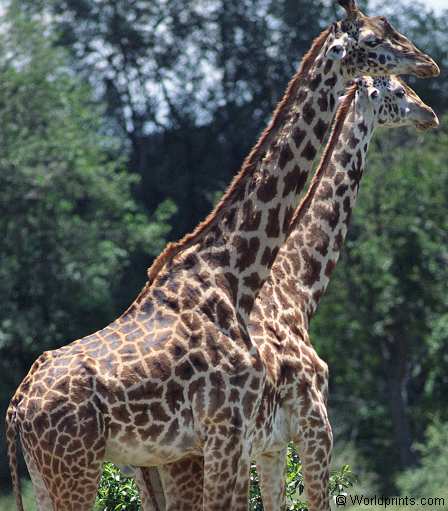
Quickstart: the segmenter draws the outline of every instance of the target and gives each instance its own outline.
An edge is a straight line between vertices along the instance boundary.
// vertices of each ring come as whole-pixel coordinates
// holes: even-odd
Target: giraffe
[[[328,391],[328,368],[312,347],[308,332],[310,322],[328,285],[341,251],[358,193],[370,140],[376,127],[396,128],[402,126],[415,126],[419,131],[438,126],[438,120],[431,108],[424,104],[414,91],[396,76],[375,77],[364,77],[358,80],[342,101],[336,117],[332,135],[308,192],[294,215],[290,228],[290,235],[278,255],[269,280],[261,292],[252,316],[251,333],[254,341],[266,346],[266,359],[271,361],[272,371],[280,380],[286,374],[280,385],[274,383],[275,390],[286,397],[279,407],[283,407],[285,415],[292,417],[290,429],[296,434],[290,438],[297,446],[302,463],[305,487],[311,510],[329,510],[327,485],[331,452],[331,430],[326,411]],[[265,510],[279,510],[284,506],[284,472],[272,467],[285,467],[286,443],[274,453],[268,449],[269,457],[257,459],[257,467],[265,484],[262,488]],[[281,412],[271,412],[266,405],[266,415],[273,425],[281,419]],[[263,437],[267,427],[259,434]]]
[[[364,50],[364,58],[355,63],[353,50],[346,56],[334,25],[314,43],[314,48],[291,83],[270,124],[246,160],[221,201],[207,219],[179,242],[169,245],[149,270],[148,283],[134,302],[122,316],[102,330],[38,358],[13,397],[7,413],[8,449],[18,506],[22,510],[19,494],[14,437],[18,432],[41,509],[90,509],[94,498],[103,460],[147,466],[173,462],[191,455],[202,455],[204,459],[204,508],[219,510],[229,506],[236,510],[247,508],[248,469],[254,432],[254,423],[266,374],[257,347],[250,338],[247,327],[254,300],[267,278],[279,248],[285,240],[293,210],[307,177],[300,165],[311,159],[312,141],[303,144],[307,132],[316,128],[313,121],[321,117],[313,108],[313,94],[307,101],[308,89],[319,87],[322,76],[344,57],[353,70],[358,66],[371,67],[377,72],[396,66],[402,71],[427,76],[438,73],[437,65],[402,36],[376,52],[377,61]],[[329,63],[312,84],[309,73],[316,56],[324,46],[330,56]],[[355,16],[351,8],[351,35],[344,34],[347,44],[363,30],[355,31]],[[387,27],[388,34],[396,34],[393,28]],[[303,102],[303,113],[296,107]]]
[[[316,114],[312,131],[309,126],[297,125],[294,131],[302,137],[301,147],[305,147],[301,155],[308,155],[300,164],[302,171],[309,174],[316,156],[318,147],[322,143],[329,124],[336,110],[338,96],[352,79],[363,74],[375,75],[383,73],[404,73],[404,66],[408,68],[406,72],[422,77],[435,76],[439,73],[437,66],[429,60],[415,59],[410,70],[408,56],[416,51],[415,47],[401,34],[394,29],[384,17],[369,17],[363,14],[352,0],[338,2],[346,11],[346,18],[326,29],[315,41],[302,66],[308,69],[309,87],[300,89],[295,97],[301,101],[304,118],[311,112]],[[186,505],[185,509],[197,508],[195,503],[201,501],[201,477],[203,465],[203,460],[199,457],[180,462],[178,466],[165,465],[162,470],[164,474],[164,482],[169,500],[167,509],[179,510],[181,505]],[[150,511],[156,510],[145,493],[145,481],[150,476],[141,474],[144,469],[137,469],[135,473],[145,510]],[[180,474],[182,481],[187,481],[187,489],[182,500],[183,504],[176,498],[180,484],[176,474]],[[158,491],[162,494],[161,483],[155,469],[149,469],[153,483],[158,486]],[[316,49],[323,38],[327,39],[319,53]],[[278,475],[278,468],[266,462],[266,471],[269,466]],[[262,475],[262,486],[267,484],[267,475]],[[166,509],[164,502],[159,508]],[[191,476],[188,481],[187,475],[190,471]]]
[[[277,511],[285,508],[284,476],[287,445],[291,439],[297,445],[302,461],[306,492],[311,510],[329,510],[327,485],[332,442],[331,430],[326,409],[328,390],[328,368],[312,347],[308,334],[309,324],[326,289],[343,245],[362,176],[369,143],[376,127],[382,126],[390,128],[411,125],[420,130],[438,126],[438,120],[433,111],[397,76],[387,77],[364,77],[358,80],[342,100],[337,113],[331,137],[306,196],[297,209],[291,222],[289,237],[280,250],[268,280],[260,292],[251,315],[250,333],[258,347],[268,371],[254,437],[254,453],[260,475],[264,509],[268,511]],[[195,457],[183,462],[183,472],[176,464],[164,466],[161,471],[165,480],[168,509],[186,510],[200,509],[203,462],[201,458]],[[149,469],[136,472],[139,477]],[[144,510],[148,509],[144,498]]]

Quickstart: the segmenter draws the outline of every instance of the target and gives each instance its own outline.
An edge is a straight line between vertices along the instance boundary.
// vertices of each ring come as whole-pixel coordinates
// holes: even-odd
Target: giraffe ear
[[[346,50],[343,44],[338,40],[336,40],[327,50],[326,55],[328,59],[333,60],[342,60],[346,55]]]
[[[346,11],[348,16],[354,16],[358,14],[359,13],[359,9],[357,5],[356,0],[337,0],[340,6],[343,7]]]
[[[333,40],[330,42],[325,54],[328,59],[333,60],[342,60],[346,56],[347,52],[347,45],[348,37],[346,33],[338,34],[333,37]]]

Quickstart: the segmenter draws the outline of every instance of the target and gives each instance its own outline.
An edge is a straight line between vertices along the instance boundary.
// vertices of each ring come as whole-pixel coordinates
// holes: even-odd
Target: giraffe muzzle
[[[427,56],[427,57],[416,63],[415,72],[416,76],[423,78],[427,78],[436,77],[440,75],[440,69],[438,65],[431,58]]]
[[[440,123],[438,117],[432,109],[423,110],[419,113],[418,118],[415,123],[416,127],[419,131],[424,131],[438,127]]]

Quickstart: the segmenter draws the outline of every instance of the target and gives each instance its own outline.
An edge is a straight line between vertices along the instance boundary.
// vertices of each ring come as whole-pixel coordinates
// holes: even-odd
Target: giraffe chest
[[[294,417],[297,413],[299,409],[299,402],[295,388],[297,388],[297,383],[292,380],[285,382],[277,381],[267,378],[265,384],[262,397],[255,422],[253,448],[254,450],[254,455],[268,451],[274,451],[283,448],[291,439],[294,434],[293,430],[295,421]]]
[[[303,343],[299,349],[300,344],[297,339],[292,345],[297,349],[289,350],[287,355],[270,356],[270,360],[275,359],[275,371],[267,371],[268,377],[266,381],[256,421],[254,439],[254,450],[255,454],[268,451],[273,451],[283,448],[288,442],[300,438],[303,422],[312,410],[323,405],[326,399],[328,381],[326,364],[319,357],[312,347]]]
[[[188,454],[196,455],[201,453],[201,441],[198,432],[194,426],[191,411],[186,407],[180,407],[174,414],[170,413],[166,403],[153,401],[150,405],[147,401],[139,403],[134,402],[134,407],[139,407],[148,411],[148,416],[145,420],[138,414],[128,421],[122,422],[114,420],[110,421],[108,431],[108,437],[106,445],[106,459],[117,464],[141,466],[150,466],[173,462]]]

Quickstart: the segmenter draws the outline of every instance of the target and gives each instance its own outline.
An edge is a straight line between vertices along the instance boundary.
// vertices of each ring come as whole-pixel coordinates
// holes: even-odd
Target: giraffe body
[[[424,77],[438,75],[438,68],[433,62],[418,51],[401,33],[397,33],[383,17],[368,17],[359,12],[354,1],[340,1],[347,12],[347,18],[328,29],[317,39],[328,38],[319,52],[311,50],[309,56],[315,56],[308,69],[308,83],[302,82],[296,93],[297,103],[303,114],[301,124],[296,125],[295,133],[301,133],[303,152],[308,157],[300,162],[300,167],[305,174],[309,173],[317,153],[317,148],[322,141],[336,109],[339,93],[351,79],[366,73],[371,75],[397,73],[409,73]],[[295,291],[289,298],[300,294],[298,302],[304,306],[293,309],[291,316],[270,306],[272,301],[287,302],[292,286],[290,278],[288,285],[280,283],[273,291],[268,283],[257,300],[268,313],[272,326],[265,329],[266,335],[275,337],[289,335],[302,337],[308,345],[307,337],[308,323],[326,286],[323,282],[331,273],[330,267],[335,262],[329,262],[329,271],[314,286],[321,289]],[[273,498],[273,494],[265,488],[275,488],[274,492],[277,496],[283,494],[282,470],[274,471],[275,479],[266,476],[272,467],[272,444],[281,444],[280,438],[285,438],[288,434],[285,414],[290,413],[297,415],[296,409],[292,407],[288,411],[282,410],[266,427],[277,434],[277,440],[268,442],[261,431],[255,438],[254,455],[258,457],[257,465],[261,474],[261,483],[265,509],[279,509],[279,497]],[[196,502],[200,497],[184,501],[177,491],[177,472],[185,479],[185,469],[175,466],[170,467],[166,465],[161,469],[163,474],[168,497],[167,510],[182,509],[191,509],[189,502]],[[203,463],[200,457],[191,457],[188,469],[191,475],[190,481],[200,481]],[[317,379],[324,379],[327,372],[326,365],[312,350],[309,356],[311,361],[308,370],[312,373],[317,367],[321,373]],[[317,269],[315,263],[306,261],[299,277],[308,283]],[[251,335],[260,329],[260,323],[264,318],[264,311],[260,316],[255,310],[251,323]],[[316,399],[316,408],[321,409],[326,391],[322,387]],[[264,391],[263,403],[269,402],[266,395],[281,396],[274,388],[270,387]],[[306,236],[321,236],[325,244],[325,235],[318,229]],[[291,275],[296,275],[297,269],[291,263],[286,271]],[[283,272],[281,264],[276,264],[272,273]],[[326,424],[325,414],[319,410],[320,421]],[[274,359],[267,357],[267,367],[275,363]],[[268,353],[276,347],[271,345],[266,349]],[[276,465],[281,466],[283,462],[278,460]],[[198,492],[201,484],[195,484]],[[149,504],[145,509],[153,511]],[[305,119],[312,113],[311,119]],[[278,502],[271,505],[269,501]]]
[[[310,321],[326,288],[339,256],[346,234],[352,210],[355,204],[370,139],[377,126],[397,127],[407,125],[426,128],[436,126],[438,122],[434,112],[419,99],[412,90],[397,78],[363,78],[349,92],[340,107],[331,138],[309,190],[292,220],[288,240],[280,251],[269,278],[258,297],[251,315],[250,334],[259,349],[266,371],[266,377],[255,429],[253,455],[256,460],[260,475],[264,507],[268,510],[284,509],[284,471],[287,443],[292,440],[297,446],[301,457],[310,509],[329,510],[327,486],[332,437],[326,409],[328,386],[328,368],[312,347],[307,333]],[[176,493],[175,483],[167,485],[168,510],[181,509],[197,509]],[[200,479],[201,460],[196,458],[189,468],[190,479]],[[174,480],[177,467],[164,466],[161,470],[163,475]]]
[[[279,449],[291,434],[301,437],[300,421],[288,407],[291,402],[309,410],[306,396],[321,384],[327,368],[318,358],[300,356],[304,384],[283,396],[278,383],[288,382],[297,348],[291,346],[291,361],[278,366],[273,348],[249,335],[248,325],[254,302],[288,233],[293,211],[307,176],[308,162],[314,158],[323,127],[318,127],[313,93],[322,85],[322,73],[331,72],[329,88],[337,86],[335,67],[341,61],[339,28],[334,27],[321,38],[291,84],[272,121],[213,213],[190,235],[167,248],[149,271],[149,283],[129,309],[105,329],[38,358],[13,397],[7,416],[7,439],[16,497],[20,509],[14,442],[17,431],[38,494],[40,509],[47,509],[49,501],[55,511],[91,509],[104,460],[147,467],[180,461],[193,456],[203,456],[203,508],[209,510],[247,510],[250,457]],[[402,69],[419,69],[424,73],[434,73],[438,66],[414,48]],[[356,53],[350,41],[346,65],[361,69],[370,67],[365,49]],[[377,64],[375,71],[402,63],[397,52]],[[324,63],[315,57],[322,49],[333,58]],[[313,63],[322,71],[311,80],[309,69]],[[314,131],[315,145],[305,134]],[[329,111],[322,99],[319,110]],[[294,392],[300,392],[299,401],[294,401]],[[317,413],[327,414],[321,404]],[[403,48],[411,43],[401,41]]]
[[[307,333],[309,324],[326,289],[343,245],[358,192],[370,139],[377,126],[396,127],[408,125],[427,128],[437,126],[439,122],[433,111],[422,102],[411,89],[395,77],[363,78],[343,101],[337,116],[332,136],[309,190],[291,222],[291,232],[276,261],[269,279],[259,296],[251,317],[251,337],[265,347],[265,360],[270,360],[277,375],[287,374],[284,382],[274,383],[275,388],[284,396],[285,415],[297,413],[291,427],[293,433],[290,438],[297,446],[302,460],[306,490],[311,510],[329,509],[327,485],[315,485],[315,480],[328,481],[331,444],[331,430],[326,411],[328,387],[328,369],[311,346]],[[285,501],[278,500],[269,509],[281,509]]]
[[[7,421],[18,422],[22,444],[33,464],[41,474],[56,509],[64,509],[61,502],[69,496],[66,508],[87,506],[97,482],[101,460],[108,459],[120,464],[157,465],[209,450],[214,465],[213,442],[228,450],[221,440],[230,431],[238,438],[229,440],[237,449],[234,458],[236,465],[243,459],[242,474],[247,469],[251,454],[254,415],[261,395],[260,390],[265,374],[256,346],[251,342],[245,321],[258,291],[266,278],[279,247],[284,240],[293,209],[307,176],[299,165],[310,158],[311,142],[299,153],[303,137],[299,126],[308,126],[316,116],[310,103],[306,119],[295,109],[296,99],[303,77],[300,72],[292,82],[269,128],[253,151],[214,214],[182,243],[169,246],[150,271],[150,283],[124,315],[103,330],[57,350],[43,354],[33,366],[12,401]],[[218,495],[216,479],[222,478],[222,462],[219,471],[211,466],[210,507],[228,506],[237,492],[247,496],[247,476],[236,492],[233,487],[226,502]],[[77,471],[78,488],[71,494],[64,484],[71,484],[66,475],[73,470]],[[315,43],[317,52],[327,40],[323,38]],[[246,507],[242,496],[234,509]],[[9,443],[13,442],[13,431],[10,427]]]

